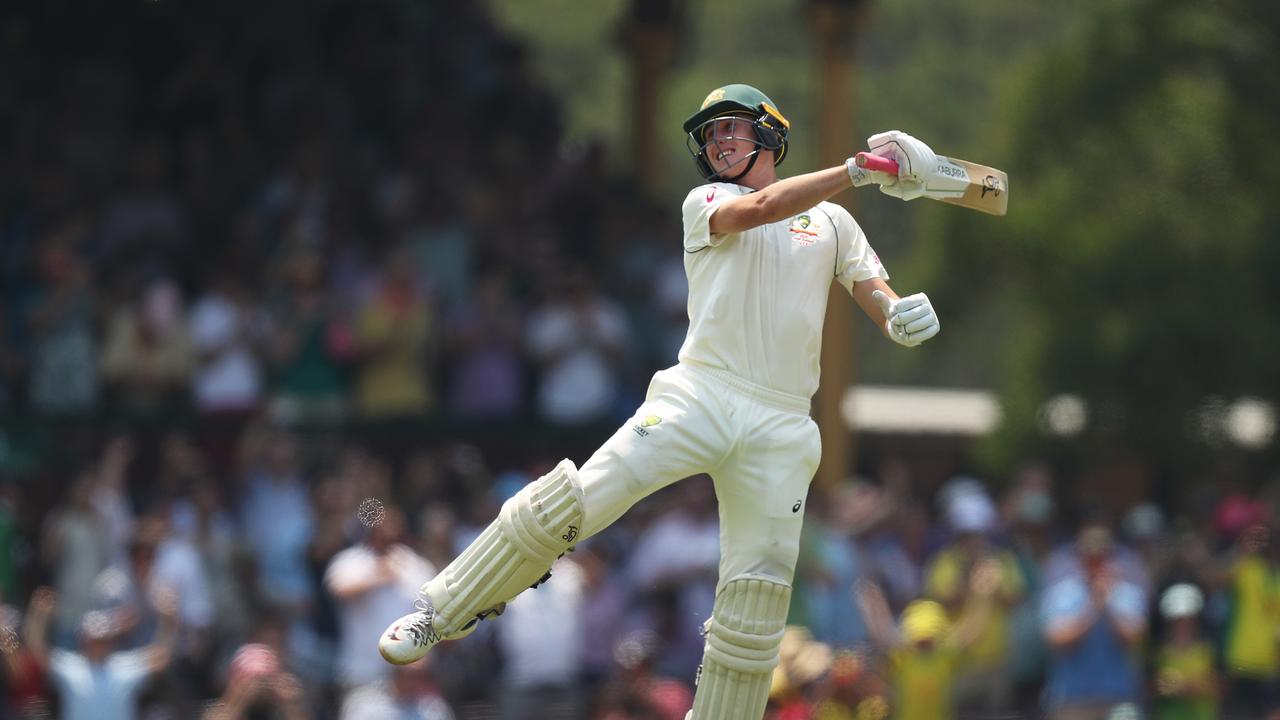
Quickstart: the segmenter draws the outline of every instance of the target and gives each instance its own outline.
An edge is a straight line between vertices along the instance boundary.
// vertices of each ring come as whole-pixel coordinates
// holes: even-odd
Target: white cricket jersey
[[[718,368],[762,387],[802,398],[811,398],[818,388],[821,339],[830,284],[836,279],[850,292],[854,283],[876,277],[889,278],[856,222],[845,209],[828,201],[788,219],[736,233],[711,235],[708,221],[716,207],[727,199],[754,192],[749,188],[729,183],[713,183],[692,189],[683,204],[685,268],[689,283],[688,306],[690,328],[679,354],[679,361]]]

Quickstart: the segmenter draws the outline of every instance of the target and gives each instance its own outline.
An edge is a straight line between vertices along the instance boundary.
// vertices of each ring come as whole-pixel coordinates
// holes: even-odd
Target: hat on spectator
[[[946,632],[949,624],[945,610],[939,603],[929,600],[917,600],[910,603],[905,609],[902,616],[902,634],[907,641],[913,643],[924,640],[934,640]]]
[[[997,514],[994,504],[985,493],[966,493],[957,496],[949,504],[947,508],[947,520],[953,530],[960,533],[988,533],[996,527]]]
[[[980,479],[966,475],[958,475],[949,479],[939,488],[936,499],[938,510],[945,512],[958,498],[975,495],[984,497],[988,494],[986,487]]]
[[[802,626],[788,626],[784,632],[779,651],[779,664],[775,667],[771,681],[770,697],[784,696],[822,677],[832,666],[834,659],[833,651],[829,645],[815,640],[809,630]]]
[[[1162,594],[1159,605],[1161,614],[1167,619],[1172,619],[1195,616],[1202,610],[1204,601],[1202,592],[1195,586],[1189,583],[1179,583],[1170,587]]]

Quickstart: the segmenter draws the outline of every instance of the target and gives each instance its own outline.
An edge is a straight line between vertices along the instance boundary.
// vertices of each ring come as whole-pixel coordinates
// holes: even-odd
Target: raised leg
[[[404,665],[422,658],[437,642],[466,635],[481,618],[500,613],[509,599],[544,580],[552,563],[572,546],[581,532],[583,501],[575,464],[565,459],[550,472],[524,488],[505,503],[499,515],[464,552],[421,589],[422,608],[394,622],[380,637],[379,649],[386,661]]]

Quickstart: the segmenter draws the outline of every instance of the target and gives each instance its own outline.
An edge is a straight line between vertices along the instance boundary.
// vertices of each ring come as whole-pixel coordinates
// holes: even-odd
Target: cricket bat
[[[940,173],[967,184],[960,194],[944,196],[925,195],[933,199],[1003,217],[1007,213],[1008,197],[1008,181],[1006,173],[997,169],[962,160],[938,156]],[[865,152],[859,152],[855,157],[855,162],[859,167],[894,175],[898,175],[898,165],[894,160]]]

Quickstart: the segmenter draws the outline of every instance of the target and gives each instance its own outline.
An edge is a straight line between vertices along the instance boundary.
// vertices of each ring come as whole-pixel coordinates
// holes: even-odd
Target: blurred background
[[[774,679],[770,719],[913,717],[1266,717],[1280,707],[1280,568],[1269,537],[1280,512],[1275,403],[1280,392],[1280,137],[1280,6],[1260,0],[1082,0],[1070,3],[935,3],[924,0],[642,0],[300,1],[52,0],[0,8],[0,637],[4,717],[682,718],[689,705],[718,560],[716,509],[708,478],[692,478],[656,495],[558,563],[549,584],[511,604],[505,617],[409,669],[393,670],[374,651],[375,636],[493,516],[503,500],[566,456],[581,464],[641,400],[650,374],[673,363],[687,325],[678,204],[697,177],[679,126],[713,87],[743,81],[765,90],[793,123],[785,176],[838,163],[879,129],[904,129],[950,155],[1006,169],[1013,201],[1005,219],[859,190],[842,196],[903,292],[928,291],[946,331],[915,352],[888,343],[843,301],[829,315],[817,412],[824,429],[824,464],[814,485],[784,659]],[[1087,605],[1113,615],[1069,638],[1070,621]]]

